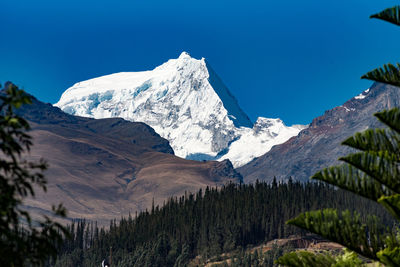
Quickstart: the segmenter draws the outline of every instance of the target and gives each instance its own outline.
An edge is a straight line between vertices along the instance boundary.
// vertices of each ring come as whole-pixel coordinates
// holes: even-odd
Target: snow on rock
[[[144,122],[154,128],[156,132],[170,141],[176,155],[185,158],[199,160],[221,160],[229,158],[236,168],[263,154],[270,150],[273,145],[279,144],[298,134],[302,127],[287,127],[278,119],[259,118],[254,125],[240,107],[237,101],[203,57],[199,60],[192,58],[188,53],[184,52],[177,59],[172,59],[151,71],[133,72],[122,72],[104,76],[77,83],[65,91],[55,106],[59,107],[64,111],[74,115],[97,118],[121,117],[127,120]]]
[[[254,128],[241,127],[238,129],[238,133],[239,138],[229,146],[229,151],[220,158],[223,159],[229,159],[234,166],[238,167],[247,163],[256,157],[261,156],[270,150],[275,145],[283,143],[292,137],[297,135],[301,130],[306,128],[306,126],[300,125],[294,125],[291,127],[286,127],[280,119],[271,119],[259,117],[253,127]]]
[[[360,100],[365,98],[369,92],[370,89],[368,87],[368,89],[364,91],[360,94],[354,97],[356,99]]]

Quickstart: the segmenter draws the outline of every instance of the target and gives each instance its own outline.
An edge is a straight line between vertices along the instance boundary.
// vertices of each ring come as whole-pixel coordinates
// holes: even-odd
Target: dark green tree
[[[31,99],[24,91],[19,90],[14,84],[7,82],[4,89],[0,94],[0,256],[3,266],[15,266],[38,265],[42,264],[57,253],[57,247],[67,233],[64,227],[47,216],[40,221],[32,220],[31,216],[22,206],[23,198],[35,196],[34,186],[46,190],[46,180],[43,173],[47,166],[43,160],[36,162],[24,159],[32,144],[32,140],[27,132],[30,128],[28,122],[14,112],[22,105],[31,103]],[[53,208],[56,215],[65,217],[65,210],[61,205]]]
[[[161,208],[156,206],[153,211],[142,211],[133,218],[121,219],[118,224],[113,220],[108,229],[100,228],[83,220],[74,222],[69,228],[72,237],[66,241],[60,250],[59,257],[55,266],[96,266],[108,256],[112,246],[113,265],[121,266],[186,266],[188,261],[193,260],[200,264],[205,263],[209,260],[223,260],[223,253],[231,253],[238,261],[235,266],[272,266],[273,261],[282,255],[284,251],[293,250],[290,246],[283,248],[277,248],[262,254],[258,253],[258,265],[255,264],[251,255],[236,255],[245,248],[253,246],[278,238],[285,238],[291,235],[304,235],[305,231],[299,228],[284,224],[285,221],[313,207],[358,210],[361,215],[360,220],[365,220],[370,213],[377,214],[388,225],[392,225],[395,220],[378,204],[341,189],[337,189],[324,183],[281,183],[274,185],[259,182],[255,184],[228,184],[218,189],[209,187],[203,194],[202,190],[195,194],[171,198]],[[316,238],[309,235],[310,240]]]
[[[344,162],[343,165],[331,167],[318,172],[310,178],[326,182],[377,202],[387,209],[396,219],[400,221],[400,111],[398,107],[377,113],[374,115],[387,127],[380,129],[371,129],[358,133],[341,143],[358,151],[338,159]],[[361,220],[358,214],[347,211],[339,212],[332,209],[326,209],[321,211],[313,211],[304,213],[293,219],[288,221],[288,224],[295,225],[343,245],[349,249],[361,255],[374,261],[378,261],[388,266],[400,266],[400,239],[396,232],[379,223],[376,217],[371,216],[366,220]],[[277,261],[280,264],[290,266],[354,266],[362,264],[349,257],[349,262],[340,261],[342,265],[338,265],[338,260],[327,254],[323,255],[317,255],[305,252],[286,254]],[[400,65],[387,64],[368,73],[361,78],[396,86],[400,86]],[[400,26],[399,5],[371,16]]]
[[[187,244],[184,244],[183,247],[181,254],[178,256],[174,265],[174,267],[180,267],[187,266],[187,264],[189,261],[191,257],[190,256],[189,248]]]

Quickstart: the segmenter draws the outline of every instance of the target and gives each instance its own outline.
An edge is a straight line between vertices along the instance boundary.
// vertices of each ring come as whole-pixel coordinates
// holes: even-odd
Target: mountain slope
[[[152,201],[156,204],[161,204],[169,197],[175,195],[181,195],[189,191],[193,192],[208,185],[221,185],[230,181],[237,182],[242,178],[235,171],[229,161],[217,162],[213,161],[207,162],[190,161],[174,156],[168,141],[162,138],[150,127],[142,123],[129,122],[119,118],[103,119],[98,120],[70,115],[65,113],[49,104],[45,104],[35,99],[32,105],[25,106],[17,111],[30,122],[32,129],[30,133],[33,137],[34,144],[29,157],[35,159],[44,158],[49,162],[49,169],[44,173],[49,182],[47,194],[37,190],[36,198],[25,201],[25,206],[36,213],[48,212],[51,208],[51,204],[63,202],[69,211],[69,218],[84,218],[97,220],[102,224],[108,224],[110,219],[117,218],[151,207]]]
[[[253,182],[257,180],[272,181],[274,176],[279,180],[284,180],[291,176],[297,180],[305,181],[317,171],[325,167],[340,163],[336,160],[341,156],[345,155],[350,152],[349,148],[340,145],[342,141],[359,131],[382,126],[373,115],[374,113],[385,109],[389,109],[400,105],[400,95],[399,88],[382,84],[374,84],[371,88],[363,92],[359,95],[349,100],[341,106],[326,111],[324,115],[314,119],[308,128],[301,131],[298,136],[293,137],[286,142],[274,147],[266,154],[252,161],[237,170],[244,176],[245,182]]]
[[[151,71],[117,73],[77,83],[63,93],[59,101],[56,105],[69,114],[97,118],[121,117],[127,120],[144,122],[152,127],[163,137],[169,141],[176,155],[183,158],[199,160],[221,160],[229,158],[236,167],[245,164],[253,158],[261,155],[268,151],[273,145],[283,142],[300,131],[297,127],[286,127],[280,120],[270,120],[269,124],[258,124],[255,129],[252,122],[239,106],[237,101],[218,76],[204,59],[198,60],[183,52],[178,59],[172,59]],[[236,149],[232,149],[237,141],[247,136],[257,140],[251,143],[262,144],[256,152],[243,145],[236,145]]]

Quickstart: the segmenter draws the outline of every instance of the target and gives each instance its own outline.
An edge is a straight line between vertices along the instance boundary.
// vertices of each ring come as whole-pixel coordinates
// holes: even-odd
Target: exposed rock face
[[[307,129],[302,130],[299,135],[290,139],[284,143],[273,147],[269,152],[238,169],[243,176],[245,182],[253,182],[257,180],[271,181],[275,177],[279,180],[284,180],[291,176],[296,180],[305,181],[316,172],[321,169],[339,163],[337,159],[341,156],[345,155],[351,151],[350,148],[340,145],[342,141],[356,133],[371,128],[382,127],[382,125],[372,114],[382,110],[400,106],[400,89],[392,86],[381,84],[374,84],[371,88],[367,90],[338,107],[326,111],[324,115],[314,119]]]
[[[175,156],[167,140],[161,137],[150,127],[143,123],[130,122],[119,118],[102,119],[98,120],[70,115],[65,113],[49,104],[45,104],[35,99],[33,105],[28,105],[17,111],[23,116],[28,119],[32,127],[30,135],[34,137],[32,150],[29,156],[32,159],[44,158],[49,162],[49,169],[44,173],[49,182],[47,194],[37,190],[36,198],[24,201],[26,207],[35,213],[48,213],[51,209],[51,204],[63,202],[69,211],[69,218],[83,218],[97,220],[101,224],[108,224],[110,219],[117,218],[151,207],[153,199],[155,204],[161,204],[169,197],[195,191],[208,185],[213,186],[219,186],[229,182],[239,182],[242,178],[233,168],[229,161],[221,162],[212,161],[201,162],[182,159]]]
[[[211,177],[227,177],[233,180],[240,181],[242,182],[243,180],[242,176],[237,172],[235,170],[233,167],[232,163],[228,160],[224,160],[213,166],[215,167],[211,169],[210,172]]]

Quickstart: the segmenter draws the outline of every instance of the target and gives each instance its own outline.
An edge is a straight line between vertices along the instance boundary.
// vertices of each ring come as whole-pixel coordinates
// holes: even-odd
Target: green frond
[[[384,238],[382,235],[383,229],[381,229],[375,217],[370,217],[369,223],[365,224],[361,223],[360,215],[356,213],[352,214],[348,211],[339,212],[333,209],[325,209],[323,210],[313,211],[304,213],[295,218],[288,221],[287,223],[305,229],[346,247],[351,250],[356,252],[363,256],[374,260],[378,260],[376,253],[383,248],[383,242]]]
[[[393,6],[395,7],[388,8],[376,14],[370,16],[370,18],[375,18],[383,20],[394,24],[400,26],[400,17],[399,6]]]
[[[384,263],[386,267],[387,266],[392,267],[396,267],[400,266],[400,247],[397,247],[393,248],[386,248],[383,250],[377,253],[377,257],[379,258],[380,262]]]
[[[384,247],[386,248],[393,249],[397,247],[399,247],[400,249],[400,231],[399,226],[396,226],[391,232],[389,235],[387,235],[384,241]]]
[[[400,220],[400,194],[395,194],[397,195],[387,196],[383,196],[378,200],[378,204],[379,203],[385,207],[397,220]]]
[[[400,141],[400,136],[392,131],[384,129],[369,129],[365,131],[357,133],[353,136],[349,138],[342,142],[342,144],[362,151],[377,151],[386,150],[391,152],[400,156],[400,147],[399,149]]]
[[[376,201],[383,195],[388,196],[391,192],[384,188],[381,184],[370,177],[366,174],[351,166],[347,164],[336,166],[327,168],[314,174],[311,178],[312,179],[320,180],[341,188],[355,193],[362,196]]]
[[[294,267],[306,267],[310,266],[319,267],[327,267],[334,265],[336,261],[331,255],[327,254],[317,254],[309,252],[303,251],[293,252],[287,253],[274,262],[278,264],[285,266]]]
[[[336,262],[333,267],[349,267],[366,266],[356,253],[348,249],[344,249],[344,253],[340,255],[335,257]]]
[[[398,162],[399,158],[398,155],[392,154],[387,151],[371,151],[367,152],[362,152],[350,154],[344,157],[338,159],[349,164],[359,170],[365,173],[370,177],[381,184],[385,186],[389,189],[397,193],[400,193],[400,171],[398,167]]]
[[[353,153],[339,159],[346,164],[330,167],[316,173],[310,178],[322,181],[378,202],[388,210],[396,219],[400,222],[400,108],[393,109],[376,113],[375,116],[389,128],[382,129],[373,129],[358,133],[344,141],[342,144],[361,151],[357,153]],[[307,212],[287,222],[317,234],[334,242],[339,243],[365,257],[379,261],[387,266],[400,266],[400,235],[395,231],[388,231],[385,226],[377,222],[376,217],[369,217],[366,223],[362,223],[358,214],[347,211],[340,213],[330,208],[320,211]],[[400,87],[400,63],[392,64],[388,63],[365,74],[361,78],[398,87]],[[319,258],[311,253],[287,253],[276,262],[288,266],[320,266],[319,261],[332,259],[324,256]],[[394,6],[371,16],[400,26],[400,6]],[[324,266],[358,266],[356,265],[344,265],[347,261],[334,265],[327,261]]]
[[[291,252],[284,255],[274,262],[278,264],[290,267],[306,267],[310,266],[333,267],[352,267],[365,266],[363,262],[356,253],[347,249],[344,249],[344,253],[334,256],[328,252],[320,253],[315,253],[304,251]]]
[[[367,79],[372,80],[378,82],[389,84],[395,86],[400,86],[400,74],[399,70],[400,66],[398,63],[397,66],[396,66],[389,63],[384,65],[383,66],[383,67],[378,68],[371,71],[362,76],[361,79]]]
[[[394,109],[386,110],[382,111],[374,114],[378,119],[386,125],[397,133],[400,134],[400,109],[398,108],[392,108]]]

